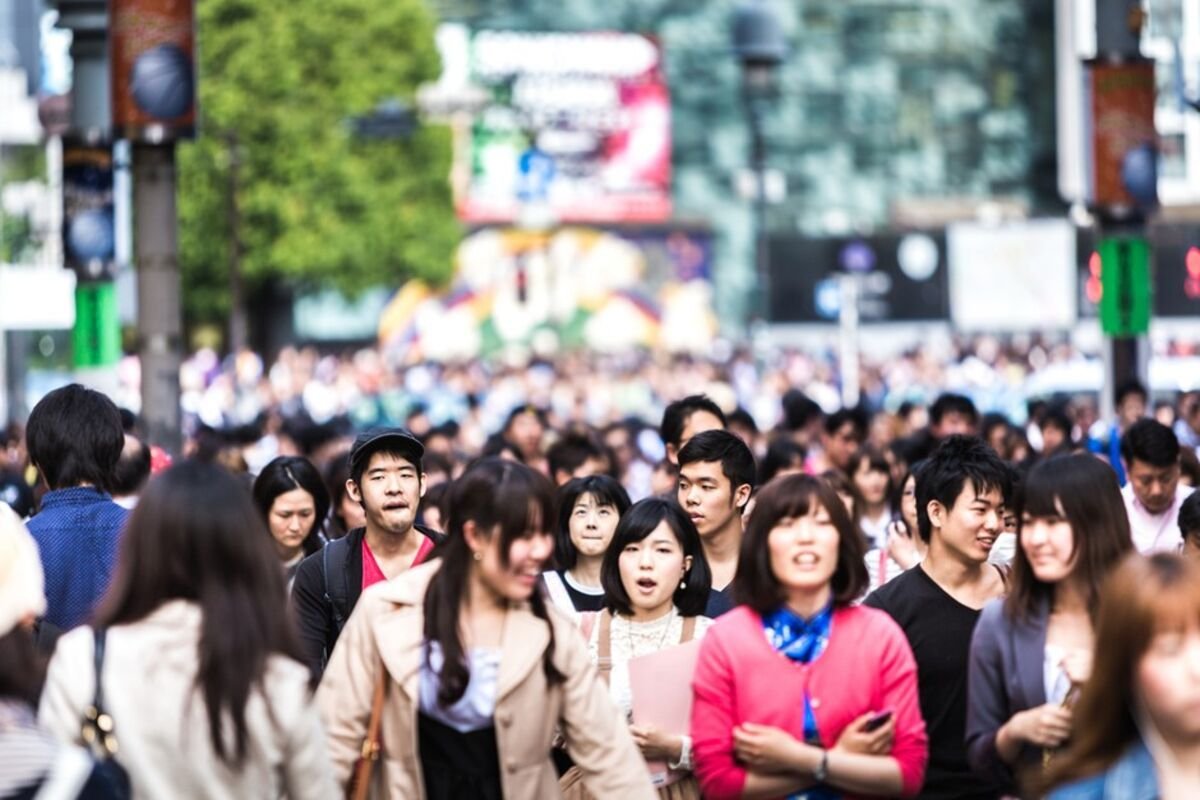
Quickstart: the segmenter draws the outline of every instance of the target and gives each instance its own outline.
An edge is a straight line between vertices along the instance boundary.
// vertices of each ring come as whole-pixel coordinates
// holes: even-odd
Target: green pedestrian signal
[[[74,364],[75,368],[103,367],[118,363],[121,356],[120,327],[115,283],[110,280],[92,283],[79,283],[76,288],[76,318],[72,337]]]
[[[1101,261],[1101,292],[1099,315],[1103,332],[1113,337],[1129,337],[1147,333],[1151,314],[1150,250],[1147,240],[1141,237],[1112,237],[1101,240],[1097,248]]]

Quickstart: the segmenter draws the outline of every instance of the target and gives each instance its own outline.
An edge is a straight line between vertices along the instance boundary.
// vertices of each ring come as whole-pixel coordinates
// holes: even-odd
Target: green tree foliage
[[[372,285],[398,285],[410,276],[441,283],[451,273],[453,249],[459,237],[448,181],[451,155],[449,131],[425,124],[405,140],[355,141],[348,119],[370,112],[381,99],[395,97],[412,104],[418,84],[437,79],[440,64],[434,41],[435,20],[421,0],[203,0],[196,4],[200,118],[198,138],[179,147],[180,251],[188,322],[214,322],[229,314],[229,264],[236,255],[249,286],[270,279],[334,287],[350,294]]]

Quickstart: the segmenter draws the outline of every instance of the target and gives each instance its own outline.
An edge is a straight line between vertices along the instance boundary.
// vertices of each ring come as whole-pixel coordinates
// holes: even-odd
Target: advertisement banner
[[[114,129],[119,137],[154,143],[192,136],[194,132],[196,86],[194,60],[195,53],[193,0],[109,0],[112,114]]]
[[[106,145],[92,145],[66,140],[63,144],[63,221],[62,230],[65,265],[75,271],[81,281],[110,280],[115,272],[115,244],[113,186],[113,161],[111,148]]]
[[[443,53],[446,63],[467,63],[464,77],[486,98],[474,119],[470,135],[469,178],[456,199],[460,218],[469,223],[581,222],[585,223],[660,222],[669,219],[671,167],[670,102],[658,42],[643,35],[602,32],[552,33],[480,31],[449,46],[466,47],[469,53]]]

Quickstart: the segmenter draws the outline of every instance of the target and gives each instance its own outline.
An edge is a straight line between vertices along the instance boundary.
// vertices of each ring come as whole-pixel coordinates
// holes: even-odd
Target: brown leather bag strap
[[[380,662],[379,667],[379,675],[374,688],[367,733],[362,745],[360,759],[356,765],[354,776],[348,796],[352,800],[366,800],[370,792],[371,777],[374,764],[379,758],[381,747],[381,725],[388,673],[386,667]]]
[[[690,642],[694,637],[696,625],[696,616],[684,617],[680,641],[680,644]]]
[[[601,677],[605,683],[609,683],[612,668],[611,647],[611,630],[612,614],[606,609],[599,613],[598,622],[599,627],[597,644],[598,652],[597,666]]]

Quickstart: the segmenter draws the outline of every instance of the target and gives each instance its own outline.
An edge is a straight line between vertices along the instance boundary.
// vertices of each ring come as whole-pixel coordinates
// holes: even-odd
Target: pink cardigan
[[[732,728],[747,721],[781,728],[800,740],[803,736],[803,694],[808,689],[823,746],[832,747],[845,727],[865,712],[892,710],[895,716],[895,738],[892,754],[901,768],[904,796],[917,795],[922,785],[928,752],[925,725],[920,712],[915,660],[902,630],[885,612],[860,606],[835,609],[830,640],[825,652],[808,666],[794,663],[775,651],[766,640],[760,615],[746,606],[740,606],[718,620],[704,637],[694,677],[694,701],[691,726],[696,773],[707,800],[741,797],[747,771],[734,757]]]

